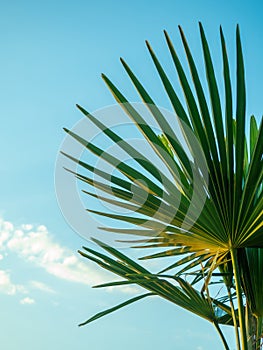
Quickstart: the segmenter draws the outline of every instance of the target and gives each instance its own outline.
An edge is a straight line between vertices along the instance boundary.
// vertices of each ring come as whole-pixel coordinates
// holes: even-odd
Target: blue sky
[[[104,272],[77,256],[76,251],[84,244],[90,244],[74,232],[64,219],[57,204],[54,186],[54,170],[57,153],[64,136],[63,127],[71,127],[82,117],[75,107],[76,102],[92,111],[115,103],[100,77],[103,71],[134,101],[139,101],[123,71],[119,60],[120,56],[124,57],[144,82],[159,104],[168,107],[143,41],[148,38],[169,72],[173,72],[162,31],[167,28],[178,51],[182,55],[177,25],[182,25],[200,65],[202,61],[197,21],[202,21],[208,35],[218,74],[221,70],[219,48],[219,25],[222,24],[229,48],[230,61],[234,63],[234,37],[236,23],[240,23],[247,75],[248,115],[253,113],[258,117],[262,116],[263,47],[262,43],[263,27],[262,17],[263,5],[261,1],[161,1],[116,1],[112,3],[105,1],[25,1],[0,1],[0,42],[1,48],[0,65],[1,127],[0,150],[1,159],[0,246],[0,268],[1,342],[5,350],[88,349],[158,349],[163,346],[167,349],[196,350],[221,349],[221,345],[213,328],[202,320],[159,299],[144,300],[79,330],[77,324],[100,310],[113,305],[131,296],[132,290],[92,290],[90,286],[110,278]]]

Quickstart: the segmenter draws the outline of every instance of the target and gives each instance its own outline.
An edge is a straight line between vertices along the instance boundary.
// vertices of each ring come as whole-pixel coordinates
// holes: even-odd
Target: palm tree
[[[119,176],[113,176],[87,163],[66,155],[86,170],[100,176],[103,181],[95,181],[86,174],[74,173],[78,179],[111,195],[105,196],[86,191],[88,195],[132,212],[129,216],[88,209],[94,214],[127,223],[130,227],[125,229],[104,227],[105,231],[139,236],[137,240],[130,241],[138,248],[160,248],[158,252],[141,258],[149,259],[173,256],[175,261],[156,275],[111,246],[94,239],[101,249],[95,250],[85,246],[79,253],[103,268],[123,278],[119,281],[105,284],[95,287],[106,287],[115,285],[136,284],[146,289],[147,293],[135,297],[108,310],[99,313],[80,325],[84,325],[137,300],[154,295],[158,295],[212,322],[219,333],[225,349],[229,347],[220,326],[225,324],[235,328],[237,350],[259,349],[261,345],[263,308],[263,250],[262,207],[263,201],[262,180],[263,172],[262,163],[263,135],[262,120],[257,124],[256,118],[252,116],[246,133],[246,95],[244,66],[239,27],[236,31],[236,92],[233,94],[227,50],[222,28],[220,34],[223,68],[223,83],[224,93],[220,93],[207,40],[203,27],[199,24],[208,91],[206,95],[193,57],[182,29],[178,27],[190,70],[192,82],[190,82],[168,34],[164,32],[168,47],[184,94],[185,102],[181,101],[159,60],[148,42],[146,44],[160,79],[176,115],[187,147],[187,151],[173,128],[167,121],[162,111],[156,104],[126,62],[121,58],[122,64],[143,102],[160,128],[160,134],[155,130],[106,76],[101,75],[117,102],[138,128],[164,166],[159,168],[139,150],[135,148],[83,108],[77,105],[81,112],[109,138],[137,162],[138,166],[133,167],[124,162],[118,162],[114,156],[69,130],[65,131],[93,153],[108,163],[119,172]],[[212,295],[211,288],[214,283],[224,285],[226,294]],[[163,168],[168,169],[171,176],[167,177]],[[142,204],[140,198],[146,198]],[[196,156],[198,151],[202,158]]]

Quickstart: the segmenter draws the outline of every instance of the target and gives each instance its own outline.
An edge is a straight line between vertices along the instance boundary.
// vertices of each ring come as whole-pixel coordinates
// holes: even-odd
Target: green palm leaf
[[[262,330],[263,305],[262,300],[263,238],[263,193],[262,189],[263,169],[263,132],[262,119],[258,124],[254,115],[250,119],[249,132],[246,136],[246,92],[244,64],[239,27],[236,30],[236,89],[232,86],[227,49],[223,31],[220,26],[220,37],[223,68],[223,87],[224,95],[220,94],[221,88],[217,81],[213,62],[204,30],[200,23],[199,27],[208,91],[208,98],[186,38],[180,26],[179,30],[192,80],[181,63],[168,33],[164,33],[173,64],[181,85],[184,101],[181,100],[163,66],[150,44],[146,44],[164,90],[177,117],[184,139],[180,140],[175,130],[128,64],[121,58],[121,63],[144,104],[159,127],[158,131],[147,122],[143,116],[108,77],[101,75],[117,103],[131,119],[147,142],[162,165],[157,167],[145,153],[130,144],[121,135],[109,128],[82,107],[76,105],[84,115],[137,164],[133,167],[121,161],[113,154],[104,150],[70,130],[64,130],[88,150],[109,164],[116,171],[113,176],[99,168],[66,154],[67,157],[91,174],[73,172],[77,178],[92,188],[100,190],[100,194],[84,189],[85,194],[129,211],[128,216],[100,210],[86,209],[93,214],[109,218],[116,222],[127,223],[129,227],[122,229],[118,227],[101,227],[102,230],[120,235],[127,234],[143,237],[134,241],[128,240],[138,248],[159,249],[141,259],[172,257],[177,258],[156,276],[115,249],[98,241],[95,242],[115,259],[86,247],[81,254],[106,269],[122,277],[124,281],[108,283],[100,287],[127,284],[138,284],[149,292],[96,315],[84,323],[88,323],[133,302],[150,295],[158,295],[214,323],[227,350],[227,346],[218,323],[234,325],[236,332],[238,350],[247,350],[246,331],[250,313],[257,321],[257,342]],[[209,297],[209,286],[220,282],[227,290],[227,298],[222,302],[216,297]],[[173,283],[162,277],[161,273],[173,270]],[[191,282],[182,279],[183,274],[195,275]],[[245,317],[243,295],[246,299],[249,307]],[[219,281],[214,279],[217,273],[223,278]],[[202,281],[201,291],[194,287]],[[233,91],[236,91],[236,105],[234,106]],[[101,180],[95,180],[93,175],[98,175]],[[202,155],[199,160],[196,156],[197,152]],[[216,307],[221,313],[220,317],[216,312]],[[239,337],[238,327],[240,327],[241,343]]]
[[[95,286],[96,288],[131,284],[135,283],[151,292],[131,299],[117,306],[97,314],[85,322],[80,325],[86,324],[142,298],[153,295],[158,295],[208,320],[213,323],[220,323],[221,319],[216,316],[214,306],[215,304],[196,290],[188,283],[179,277],[174,278],[178,284],[178,286],[173,285],[165,279],[152,274],[142,266],[135,262],[119,251],[99,241],[94,239],[97,244],[118,260],[113,259],[107,255],[98,252],[86,247],[83,247],[88,253],[80,251],[80,254],[84,257],[95,262],[106,269],[126,279],[122,281],[103,284],[104,285]]]

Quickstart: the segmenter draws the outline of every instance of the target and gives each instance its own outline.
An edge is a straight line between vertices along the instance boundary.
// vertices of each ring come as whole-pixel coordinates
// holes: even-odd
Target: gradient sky
[[[156,349],[205,350],[222,348],[217,335],[211,326],[204,321],[160,299],[143,300],[135,304],[82,328],[78,328],[77,324],[99,311],[129,298],[134,293],[131,289],[92,290],[91,286],[110,278],[103,271],[77,256],[76,251],[84,244],[90,244],[74,232],[65,221],[57,204],[54,186],[54,169],[57,153],[64,136],[63,127],[71,127],[82,117],[74,104],[79,103],[91,111],[113,104],[114,100],[100,77],[101,71],[111,77],[133,101],[139,101],[130,84],[119,62],[119,56],[124,57],[150,89],[159,104],[169,108],[162,96],[161,88],[144,44],[145,38],[150,41],[169,72],[173,70],[163,36],[163,29],[168,30],[179,53],[182,54],[177,25],[182,24],[198,62],[202,63],[197,21],[203,22],[210,43],[217,71],[221,72],[219,45],[219,24],[223,26],[229,50],[230,61],[234,62],[234,40],[236,23],[240,23],[246,68],[248,101],[248,115],[253,113],[258,117],[262,115],[263,43],[262,1],[211,1],[206,0],[188,1],[105,1],[13,1],[0,1],[0,97],[1,132],[0,145],[1,162],[0,243],[0,295],[1,345],[4,350],[103,349]]]

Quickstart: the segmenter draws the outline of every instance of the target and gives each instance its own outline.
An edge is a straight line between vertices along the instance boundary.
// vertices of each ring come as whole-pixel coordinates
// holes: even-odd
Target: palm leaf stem
[[[263,317],[262,316],[258,316],[257,319],[257,326],[256,343],[256,349],[260,350],[261,348],[262,331],[263,319]]]
[[[223,343],[226,350],[230,350],[230,349],[227,342],[225,337],[220,327],[219,328],[219,324],[216,322],[213,323]]]
[[[227,287],[227,291],[229,299],[232,315],[234,327],[235,329],[235,335],[237,350],[241,350],[241,347],[239,333],[237,319],[234,305],[233,301],[232,292],[231,294],[231,289],[228,285]]]
[[[257,320],[255,316],[253,314],[249,305],[246,305],[245,310],[246,323],[247,339],[248,349],[251,350],[257,350],[256,345],[257,322]]]
[[[233,248],[230,250],[231,256],[231,261],[232,259],[234,277],[235,281],[237,298],[238,306],[238,313],[239,319],[240,331],[242,350],[248,350],[246,332],[246,327],[244,310],[243,299],[242,291],[241,286],[241,282],[240,273],[238,265],[237,253],[237,249]]]

